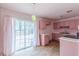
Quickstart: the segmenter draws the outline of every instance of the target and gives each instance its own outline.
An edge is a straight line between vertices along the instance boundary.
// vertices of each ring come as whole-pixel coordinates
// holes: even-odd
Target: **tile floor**
[[[59,42],[55,41],[51,42],[49,45],[45,46],[35,47],[36,48],[33,47],[29,48],[19,51],[18,51],[12,56],[59,56]]]

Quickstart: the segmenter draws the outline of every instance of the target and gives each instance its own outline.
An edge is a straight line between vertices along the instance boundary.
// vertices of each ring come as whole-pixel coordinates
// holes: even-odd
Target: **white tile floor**
[[[29,48],[19,51],[18,51],[12,56],[59,56],[59,43],[55,41],[53,41],[50,45],[46,46],[42,46],[33,48],[34,47]]]
[[[21,35],[21,38],[20,35],[16,35],[16,40],[15,43],[16,45],[15,45],[15,49],[18,50],[23,48],[28,47],[33,45],[32,43],[33,43],[33,39],[34,39],[34,37],[33,34],[27,35],[24,37],[24,35]],[[24,39],[24,38],[26,38]],[[26,39],[26,40],[25,40]]]

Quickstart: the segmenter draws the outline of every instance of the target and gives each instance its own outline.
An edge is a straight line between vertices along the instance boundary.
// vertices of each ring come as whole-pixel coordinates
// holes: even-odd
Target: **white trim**
[[[58,22],[70,20],[78,20],[79,18],[79,16],[75,16],[75,17],[68,18],[59,20],[54,21],[57,22]]]

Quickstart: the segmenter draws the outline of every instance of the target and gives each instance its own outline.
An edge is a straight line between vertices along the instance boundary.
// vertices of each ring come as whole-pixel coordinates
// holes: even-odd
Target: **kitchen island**
[[[60,42],[60,56],[79,56],[79,39],[66,37],[61,37],[59,38]]]

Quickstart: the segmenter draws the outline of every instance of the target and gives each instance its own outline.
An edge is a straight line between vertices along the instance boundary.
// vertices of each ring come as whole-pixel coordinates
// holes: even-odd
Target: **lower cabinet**
[[[50,35],[44,34],[39,35],[41,36],[40,39],[41,37],[40,41],[41,39],[41,44],[39,45],[43,46],[48,45],[50,40]]]
[[[60,56],[77,56],[78,54],[78,46],[79,44],[76,42],[72,42],[65,40],[60,40]]]
[[[52,37],[54,41],[55,40],[59,41],[59,37],[63,36],[59,33],[52,33]]]

